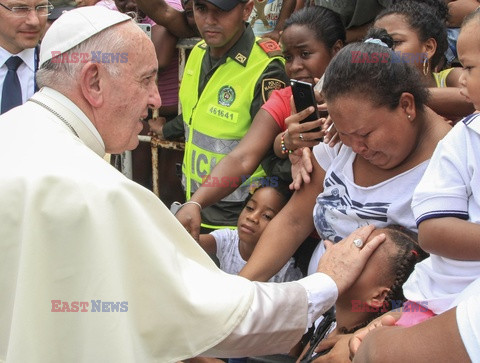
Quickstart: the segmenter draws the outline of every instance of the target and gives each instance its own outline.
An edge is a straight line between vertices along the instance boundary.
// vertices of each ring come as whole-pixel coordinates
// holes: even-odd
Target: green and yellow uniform
[[[278,45],[274,41],[256,39],[249,25],[240,39],[222,58],[214,60],[210,57],[209,48],[203,41],[196,45],[189,56],[184,72],[180,92],[180,98],[183,113],[178,118],[177,122],[170,122],[165,125],[163,132],[165,137],[170,138],[178,135],[178,121],[182,120],[186,145],[182,171],[183,173],[182,182],[185,189],[187,200],[195,192],[217,163],[236,146],[248,130],[255,115],[272,91],[285,86],[287,79],[284,69],[284,65]],[[243,202],[248,193],[248,186],[241,187],[218,203],[202,211],[202,226],[213,229],[236,226],[238,216],[243,206]],[[257,177],[266,175],[259,167],[253,175]]]

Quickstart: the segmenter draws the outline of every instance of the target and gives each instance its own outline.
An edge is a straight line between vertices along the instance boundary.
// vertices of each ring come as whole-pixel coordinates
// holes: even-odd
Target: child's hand
[[[379,327],[386,326],[394,326],[396,322],[399,318],[401,314],[388,313],[371,322],[370,324],[354,333],[349,342],[350,358],[352,360],[360,345],[368,333],[375,329]]]
[[[166,122],[166,118],[164,117],[159,117],[148,120],[148,124],[150,128],[149,135],[153,134],[157,136],[162,139],[164,138],[163,135],[163,126],[164,126]]]

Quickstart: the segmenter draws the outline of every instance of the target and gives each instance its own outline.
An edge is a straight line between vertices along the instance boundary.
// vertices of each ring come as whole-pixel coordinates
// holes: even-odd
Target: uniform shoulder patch
[[[283,88],[286,86],[285,82],[275,78],[266,78],[262,80],[262,94],[263,102],[265,103],[268,99],[273,91],[276,90]]]
[[[257,40],[257,43],[262,49],[269,57],[282,56],[282,52],[280,47],[278,43],[273,40],[269,38],[262,38]]]

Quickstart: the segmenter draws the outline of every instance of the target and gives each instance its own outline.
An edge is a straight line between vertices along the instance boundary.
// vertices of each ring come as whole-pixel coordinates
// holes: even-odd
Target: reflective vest
[[[227,56],[226,63],[219,66],[213,74],[199,97],[198,91],[202,60],[207,50],[205,44],[202,40],[193,49],[189,56],[184,72],[179,93],[182,106],[186,142],[182,169],[183,173],[182,181],[188,200],[222,158],[235,148],[251,126],[252,119],[250,113],[251,104],[254,97],[255,87],[261,75],[272,60],[282,58],[276,57],[270,57],[255,43],[245,66]],[[240,202],[244,201],[248,194],[251,181],[248,180],[221,201]],[[260,165],[251,177],[257,179],[266,175]],[[215,228],[218,226],[207,226]]]

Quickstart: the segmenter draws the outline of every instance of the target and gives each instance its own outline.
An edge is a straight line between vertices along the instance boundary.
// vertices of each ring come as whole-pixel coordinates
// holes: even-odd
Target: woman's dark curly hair
[[[403,0],[393,4],[378,14],[375,20],[376,21],[388,15],[397,14],[403,16],[411,28],[416,31],[421,42],[424,42],[430,38],[435,39],[437,46],[435,54],[431,57],[431,68],[434,69],[441,61],[448,47],[447,36],[447,31],[445,21],[448,8],[446,14],[443,7],[434,6],[435,1],[422,2],[411,0]]]
[[[428,99],[428,91],[425,86],[418,70],[405,62],[394,61],[399,58],[391,49],[382,45],[368,42],[364,43],[352,43],[341,49],[331,61],[326,69],[323,87],[323,94],[328,104],[339,97],[351,94],[356,94],[369,99],[378,107],[386,106],[393,110],[398,106],[401,94],[405,92],[413,95],[417,110],[422,111]],[[376,57],[378,61],[367,61]],[[379,59],[379,55],[385,56]],[[359,59],[355,58],[357,54]]]

